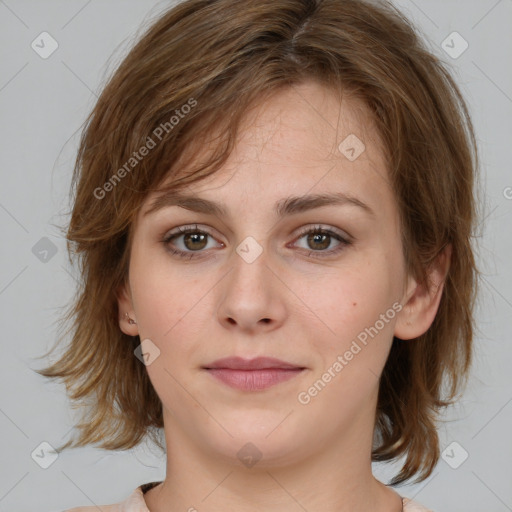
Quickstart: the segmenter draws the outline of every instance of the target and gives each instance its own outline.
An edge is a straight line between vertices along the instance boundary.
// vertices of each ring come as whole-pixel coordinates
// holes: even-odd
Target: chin
[[[293,414],[287,417],[287,414],[273,412],[269,412],[262,418],[262,411],[252,413],[241,410],[239,415],[235,415],[230,418],[224,417],[222,424],[229,434],[215,422],[208,423],[213,431],[202,435],[208,445],[208,451],[223,459],[230,465],[234,463],[249,468],[256,467],[260,468],[267,467],[284,466],[296,462],[305,445],[312,446],[311,440],[312,434],[307,435],[304,429],[297,429],[292,418]]]

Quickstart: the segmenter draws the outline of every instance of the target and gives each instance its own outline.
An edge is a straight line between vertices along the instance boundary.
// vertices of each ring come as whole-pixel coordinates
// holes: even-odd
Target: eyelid
[[[304,234],[316,229],[333,232],[339,236],[349,240],[355,241],[356,238],[344,230],[328,225],[323,225],[320,223],[315,223],[313,224],[307,224],[299,229],[295,234],[295,238],[299,237]],[[166,239],[172,236],[181,234],[188,229],[193,229],[198,231],[202,231],[215,238],[220,238],[212,233],[210,230],[217,231],[210,226],[196,223],[191,223],[178,226],[170,230],[166,230],[164,235],[161,237]]]
[[[356,240],[354,237],[345,231],[330,225],[323,225],[320,223],[306,225],[300,228],[298,233],[295,235],[296,239],[312,231],[317,230],[335,234],[340,237],[346,240],[347,242]]]
[[[209,226],[205,226],[195,223],[193,224],[187,224],[178,226],[170,230],[167,230],[161,238],[163,242],[169,242],[172,238],[192,232],[200,232],[205,234],[214,239],[219,243],[225,247],[225,242],[220,242],[216,239],[220,238],[211,232],[215,230]]]
[[[293,245],[300,239],[308,234],[313,233],[325,234],[338,241],[338,245],[333,249],[316,251],[303,248],[298,248],[302,251],[309,251],[308,257],[319,259],[337,256],[340,253],[348,246],[352,245],[355,240],[355,238],[344,231],[332,226],[325,226],[318,224],[310,224],[301,227],[298,233],[296,233],[292,243]],[[179,249],[173,249],[170,242],[173,238],[177,238],[191,232],[200,232],[216,240],[216,238],[209,230],[209,226],[205,229],[196,223],[188,225],[182,225],[167,231],[161,240],[167,251],[179,258],[192,260],[193,259],[201,259],[210,257],[209,251],[205,250],[191,251],[186,251]],[[221,246],[225,246],[224,242],[219,242]]]
[[[330,257],[336,257],[349,246],[351,246],[354,242],[355,238],[345,232],[334,227],[316,224],[302,227],[299,232],[295,237],[292,243],[293,246],[306,235],[317,233],[326,235],[335,240],[339,243],[335,247],[327,250],[316,251],[311,249],[299,248],[302,251],[309,251],[307,256],[317,259],[327,259]]]

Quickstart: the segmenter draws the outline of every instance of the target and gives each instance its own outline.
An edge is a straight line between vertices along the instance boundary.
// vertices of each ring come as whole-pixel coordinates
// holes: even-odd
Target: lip
[[[263,390],[282,382],[289,380],[302,373],[306,368],[274,358],[264,357],[260,357],[252,359],[245,359],[238,357],[230,357],[221,359],[202,367],[211,375],[225,384],[233,388],[245,391],[254,391]]]
[[[269,357],[259,357],[251,359],[245,359],[241,357],[229,357],[217,360],[202,367],[206,369],[219,369],[242,370],[253,370],[276,369],[282,369],[286,370],[297,369],[303,369],[303,367],[277,359]]]

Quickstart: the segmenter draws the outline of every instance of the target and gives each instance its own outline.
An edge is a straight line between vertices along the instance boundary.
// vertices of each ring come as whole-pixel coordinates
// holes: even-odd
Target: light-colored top
[[[162,482],[151,482],[137,487],[124,501],[114,504],[102,506],[101,507],[102,512],[150,512],[146,504],[144,497],[144,493]],[[424,507],[418,503],[406,497],[402,497],[403,503],[403,512],[432,512],[431,510]],[[97,510],[97,506],[86,506],[66,510],[65,512],[93,512]]]

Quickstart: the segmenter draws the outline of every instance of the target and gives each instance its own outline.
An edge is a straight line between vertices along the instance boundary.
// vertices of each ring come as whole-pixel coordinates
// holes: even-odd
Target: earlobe
[[[427,279],[425,283],[418,283],[413,277],[409,277],[409,285],[404,298],[403,307],[398,316],[396,321],[394,334],[398,339],[407,340],[419,337],[429,329],[434,320],[436,314],[438,310],[445,282],[449,269],[452,251],[452,247],[449,243],[439,254],[434,262],[430,267],[427,273]]]
[[[131,336],[135,336],[139,334],[131,297],[131,294],[129,293],[127,283],[124,283],[118,290],[116,294],[118,305],[119,326],[122,332]]]

